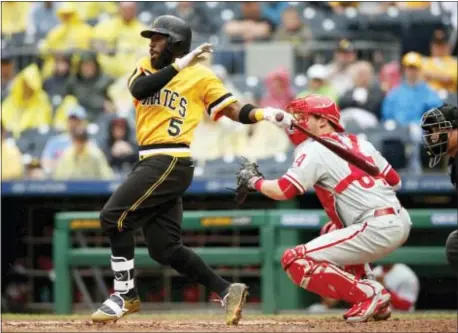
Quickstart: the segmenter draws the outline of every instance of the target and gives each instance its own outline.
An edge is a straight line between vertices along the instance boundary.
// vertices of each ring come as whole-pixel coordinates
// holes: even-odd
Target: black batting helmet
[[[458,107],[449,104],[445,104],[440,107],[431,109],[424,113],[421,120],[421,125],[423,132],[423,141],[428,154],[430,157],[429,166],[434,167],[440,160],[443,155],[447,153],[448,147],[448,132],[452,129],[456,129],[458,125]]]
[[[175,16],[169,15],[163,15],[156,18],[152,24],[151,28],[142,31],[140,36],[150,39],[155,34],[159,34],[168,37],[168,43],[166,48],[160,58],[154,66],[159,69],[172,63],[173,59],[177,57],[180,57],[190,52],[192,36],[192,32],[188,24],[183,20]]]

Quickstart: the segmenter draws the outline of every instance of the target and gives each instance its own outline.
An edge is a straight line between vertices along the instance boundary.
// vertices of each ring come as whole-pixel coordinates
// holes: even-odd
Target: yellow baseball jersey
[[[214,120],[218,119],[222,110],[229,105],[236,102],[236,98],[226,90],[222,83],[211,70],[199,63],[182,70],[165,86],[158,92],[153,95],[142,100],[133,99],[136,111],[136,133],[137,141],[140,147],[140,155],[148,146],[162,144],[183,144],[189,147],[192,141],[196,127],[202,119],[205,111]],[[128,82],[129,87],[140,75],[150,75],[156,71],[151,65],[149,57],[144,57],[138,61],[136,68]],[[165,149],[153,151],[149,155],[156,153],[166,154],[178,157],[190,156],[190,149]]]

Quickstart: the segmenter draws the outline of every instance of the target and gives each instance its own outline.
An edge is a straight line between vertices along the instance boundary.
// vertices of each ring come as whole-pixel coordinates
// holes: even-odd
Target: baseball
[[[283,113],[277,113],[275,116],[276,121],[280,122],[282,121],[284,117]]]

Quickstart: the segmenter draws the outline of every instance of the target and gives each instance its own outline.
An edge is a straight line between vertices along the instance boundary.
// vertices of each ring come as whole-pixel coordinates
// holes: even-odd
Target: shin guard
[[[383,287],[377,282],[368,280],[360,281],[353,276],[333,264],[321,262],[317,262],[306,256],[305,246],[299,246],[294,249],[287,250],[282,259],[282,263],[285,270],[290,278],[294,283],[302,288],[315,293],[323,297],[329,297],[335,299],[340,299],[352,304],[362,302],[378,293]]]
[[[123,294],[127,293],[134,288],[134,259],[128,260],[123,257],[117,257],[111,256],[111,267],[114,273],[114,290],[119,293]]]

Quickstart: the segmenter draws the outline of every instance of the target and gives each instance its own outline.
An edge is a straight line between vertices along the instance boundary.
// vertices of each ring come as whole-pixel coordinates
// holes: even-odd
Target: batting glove
[[[294,117],[290,114],[283,110],[275,108],[268,107],[263,109],[264,110],[263,115],[264,120],[266,120],[273,123],[278,126],[282,128],[290,129],[292,126],[293,121],[294,123]]]
[[[200,61],[205,60],[206,56],[205,53],[213,53],[212,43],[205,43],[198,46],[198,47],[181,58],[179,58],[175,59],[175,68],[179,71],[189,66],[191,66],[195,64]]]

